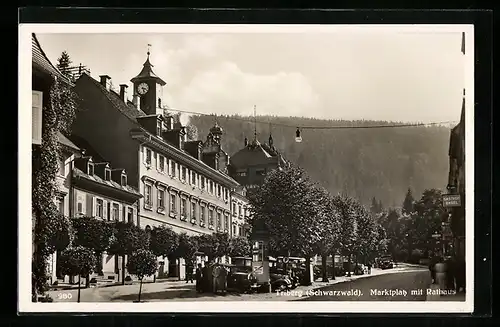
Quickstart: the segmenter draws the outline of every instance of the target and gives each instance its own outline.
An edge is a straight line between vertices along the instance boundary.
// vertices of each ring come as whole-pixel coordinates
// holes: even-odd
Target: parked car
[[[274,268],[270,268],[270,273],[271,289],[273,292],[276,291],[282,291],[290,289],[294,288],[293,287],[293,283],[290,277],[281,270],[273,267]]]
[[[383,257],[378,261],[378,265],[380,269],[391,269],[394,267],[394,263],[391,257]]]
[[[252,272],[252,267],[244,266],[233,266],[229,268],[229,272],[227,278],[227,289],[230,291],[235,291],[241,293],[252,293],[256,291],[259,287],[257,278]]]

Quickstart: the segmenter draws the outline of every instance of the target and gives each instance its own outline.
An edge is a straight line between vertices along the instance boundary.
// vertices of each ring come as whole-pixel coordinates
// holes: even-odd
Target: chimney
[[[120,97],[126,104],[127,102],[127,91],[128,85],[124,84],[120,84]]]
[[[134,93],[132,101],[137,110],[140,110],[140,99],[139,95],[135,94]]]
[[[100,84],[105,87],[108,91],[111,89],[111,77],[107,75],[100,75]]]

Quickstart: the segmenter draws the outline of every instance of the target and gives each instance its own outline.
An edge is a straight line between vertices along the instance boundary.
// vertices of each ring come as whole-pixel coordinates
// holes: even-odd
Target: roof
[[[275,162],[281,164],[285,164],[285,161],[280,153],[273,147],[271,147],[267,144],[263,144],[255,140],[247,145],[247,146],[240,150],[230,157],[230,164],[236,168],[241,167],[245,167],[255,165],[266,164],[271,162]]]
[[[96,80],[84,72],[75,84],[78,85],[85,82],[89,82],[96,86],[106,97],[116,109],[117,109],[123,114],[135,123],[138,124],[137,119],[135,118],[145,116],[147,115],[141,110],[137,108],[132,104],[128,102],[126,103],[121,99],[119,95],[114,92],[109,91],[101,84]]]
[[[58,132],[58,139],[59,143],[65,145],[65,146],[74,150],[78,151],[81,149],[77,146],[70,140],[60,132]]]
[[[91,156],[93,161],[96,162],[108,162],[84,139],[76,135],[72,135],[68,137],[72,140],[71,141],[78,145],[81,150],[85,150],[85,156]]]
[[[44,52],[37,38],[36,37],[35,33],[32,33],[32,65],[42,71],[54,77],[60,78],[63,81],[68,84],[72,84],[69,79],[60,72],[50,61]]]
[[[136,190],[136,189],[129,185],[125,185],[125,186],[119,184],[111,180],[109,181],[104,180],[95,174],[91,176],[85,173],[79,169],[75,167],[73,170],[73,177],[78,177],[104,185],[126,192],[134,194],[138,196],[142,196],[139,191]]]
[[[152,69],[153,65],[150,63],[149,58],[149,53],[148,51],[148,56],[146,61],[143,65],[143,67],[140,73],[135,77],[131,79],[131,82],[134,82],[139,81],[145,79],[152,79],[156,80],[159,84],[163,86],[167,83],[164,81],[158,76],[154,73]]]

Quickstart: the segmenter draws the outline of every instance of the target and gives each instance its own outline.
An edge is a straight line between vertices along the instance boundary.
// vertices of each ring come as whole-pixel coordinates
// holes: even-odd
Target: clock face
[[[149,88],[148,84],[144,83],[140,83],[137,88],[138,93],[142,95],[148,92]]]

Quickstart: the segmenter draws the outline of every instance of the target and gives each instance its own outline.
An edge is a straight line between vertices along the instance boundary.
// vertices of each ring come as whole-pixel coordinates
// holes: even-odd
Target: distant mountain
[[[260,142],[267,143],[271,132],[275,146],[282,152],[285,157],[304,168],[312,178],[318,181],[334,194],[341,191],[357,198],[367,205],[371,203],[372,196],[381,201],[384,206],[401,206],[408,188],[410,186],[417,197],[427,188],[437,188],[442,189],[446,186],[448,171],[448,150],[450,129],[444,126],[361,129],[303,129],[301,135],[303,139],[302,143],[295,143],[296,126],[348,126],[394,124],[394,122],[374,121],[341,121],[294,117],[258,116],[257,135]],[[222,141],[223,147],[228,154],[232,155],[244,146],[244,138],[253,139],[254,131],[253,117],[235,116],[218,116],[217,121],[224,130]],[[196,126],[199,138],[204,140],[215,121],[214,116],[190,116],[190,125]]]

